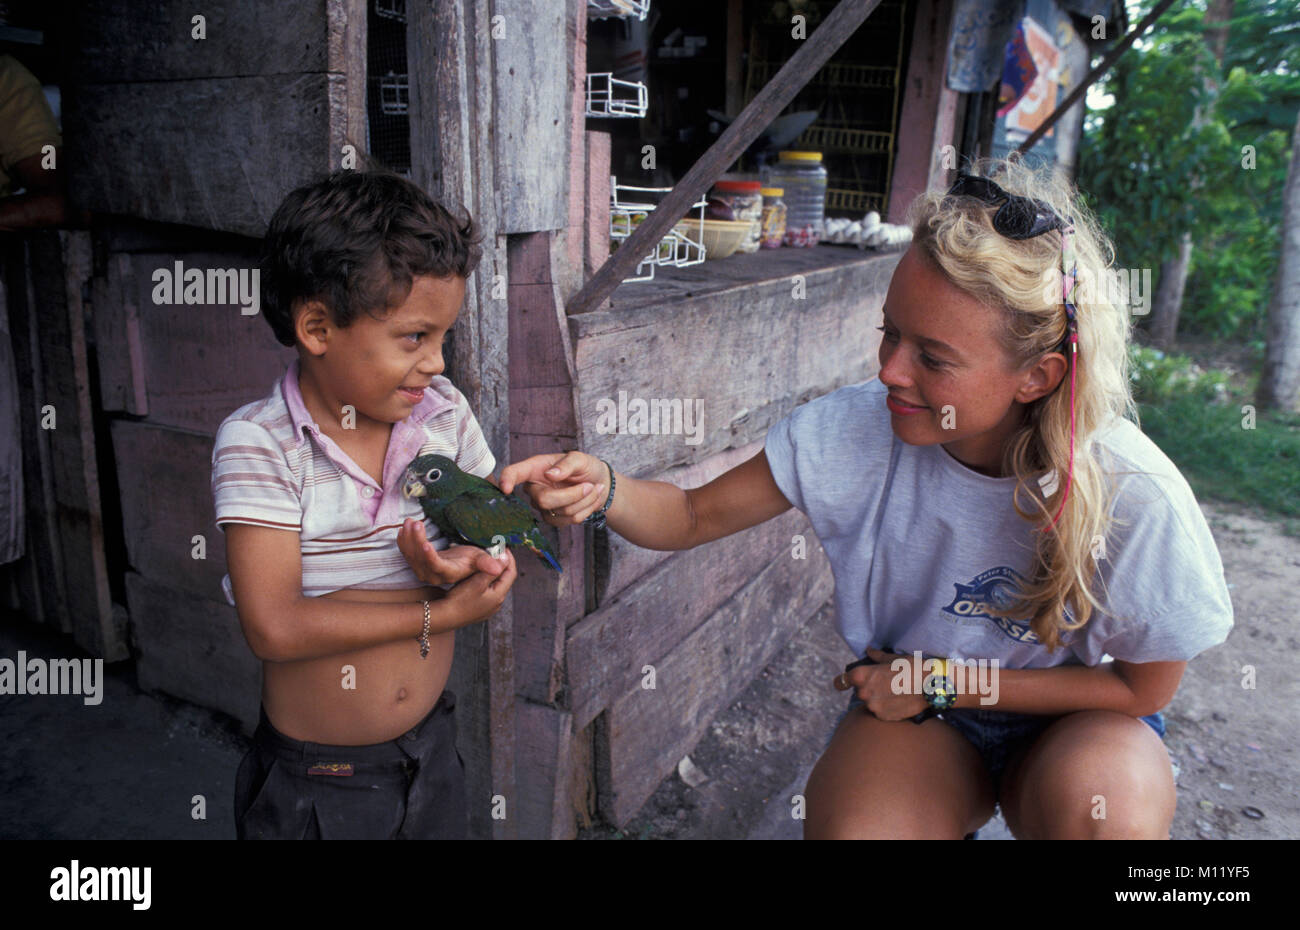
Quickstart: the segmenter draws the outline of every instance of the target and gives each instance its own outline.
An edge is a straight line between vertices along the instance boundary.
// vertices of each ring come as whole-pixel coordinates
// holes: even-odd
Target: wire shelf
[[[588,19],[599,19],[635,16],[640,20],[644,21],[648,15],[650,0],[588,0]]]
[[[376,15],[404,23],[406,22],[406,9],[405,0],[375,0],[374,9]]]
[[[624,283],[653,280],[656,266],[684,267],[704,262],[707,253],[703,241],[703,221],[708,197],[702,197],[692,205],[692,210],[697,210],[700,223],[696,226],[700,238],[693,238],[683,232],[681,226],[671,229],[654,250],[639,263],[635,274],[624,279]],[[611,176],[610,233],[612,244],[617,247],[632,234],[633,230],[657,207],[657,202],[643,198],[629,199],[619,194],[634,196],[646,194],[663,196],[672,191],[671,187],[650,188],[618,184],[615,176]]]
[[[829,211],[833,210],[849,212],[860,214],[873,210],[880,211],[884,209],[884,194],[853,189],[827,187],[825,209]]]
[[[587,74],[586,101],[586,116],[606,118],[643,118],[648,109],[648,90],[645,84],[617,79],[609,72]]]
[[[887,154],[891,152],[893,144],[893,133],[830,126],[819,126],[815,125],[808,128],[794,144],[800,148],[814,151],[859,154]]]
[[[382,114],[395,115],[408,114],[409,104],[409,96],[408,75],[389,73],[378,79],[380,91],[380,102]]]
[[[832,62],[822,67],[807,84],[813,86],[834,86],[838,88],[870,89],[877,88],[886,90],[893,89],[898,82],[898,69],[893,66],[874,66]],[[755,60],[750,67],[751,87],[760,88],[786,63],[781,61]]]

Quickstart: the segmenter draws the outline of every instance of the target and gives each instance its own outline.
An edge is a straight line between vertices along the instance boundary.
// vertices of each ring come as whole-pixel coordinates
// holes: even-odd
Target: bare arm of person
[[[652,550],[686,550],[764,522],[788,510],[792,506],[776,484],[763,451],[701,487],[685,490],[665,482],[636,479],[618,472],[613,476],[601,460],[579,451],[534,456],[506,467],[501,472],[501,489],[507,493],[521,483],[547,522],[556,526],[577,524],[604,505],[612,477],[616,485],[614,500],[606,516],[607,526],[634,544]]]
[[[227,561],[241,626],[255,656],[265,661],[296,661],[352,651],[397,640],[418,638],[423,626],[423,609],[420,603],[358,602],[303,596],[300,539],[299,533],[240,523],[226,523]],[[431,633],[445,632],[485,620],[499,608],[518,574],[512,554],[507,553],[504,571],[494,576],[479,570],[451,588],[443,599],[430,599]]]

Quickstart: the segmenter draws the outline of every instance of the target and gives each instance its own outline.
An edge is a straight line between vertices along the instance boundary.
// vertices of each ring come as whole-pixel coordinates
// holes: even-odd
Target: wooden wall
[[[113,545],[113,528],[105,525],[99,459],[90,381],[93,358],[83,320],[94,310],[86,298],[92,263],[92,240],[86,232],[39,230],[7,242],[0,251],[5,263],[7,314],[13,345],[21,436],[20,443],[24,490],[25,553],[4,570],[17,606],[33,618],[67,634],[81,649],[112,662],[129,656],[125,612],[112,601],[108,564],[109,547]]]
[[[122,0],[100,0],[84,5],[70,24],[69,83],[64,87],[65,129],[73,199],[91,210],[260,236],[283,194],[313,174],[339,166],[346,142],[365,147],[365,0],[316,0],[304,3],[270,4],[254,0],[234,0],[198,6],[175,0],[139,4]],[[205,38],[197,38],[194,17],[204,16]]]
[[[225,602],[219,582],[225,571],[224,535],[214,526],[210,485],[212,441],[219,422],[239,406],[265,395],[294,353],[277,344],[260,315],[243,315],[237,305],[154,305],[152,273],[157,268],[253,268],[257,242],[278,202],[294,187],[340,164],[347,142],[365,149],[365,0],[325,0],[285,6],[238,0],[197,8],[172,0],[146,4],[100,0],[80,6],[70,18],[66,78],[63,87],[66,152],[72,199],[96,212],[94,235],[86,238],[83,278],[89,300],[84,317],[93,340],[98,382],[92,392],[85,365],[75,381],[87,398],[98,393],[101,456],[115,473],[121,524],[105,527],[104,546],[123,550],[113,588],[125,602],[119,638],[86,648],[113,660],[135,655],[139,683],[233,714],[250,733],[258,719],[260,665],[245,644],[235,611]],[[86,535],[60,529],[64,542]]]
[[[609,136],[586,130],[581,95],[585,56],[585,2],[572,0],[539,17],[521,0],[469,0],[462,4],[408,4],[413,178],[430,192],[470,208],[484,232],[484,258],[469,287],[447,372],[467,396],[501,465],[539,451],[578,446],[612,461],[621,472],[695,487],[758,452],[767,429],[799,403],[873,374],[879,309],[897,257],[836,247],[732,257],[618,289],[606,307],[568,319],[563,305],[607,256]],[[102,213],[89,280],[99,391],[120,492],[125,594],[141,683],[232,714],[251,731],[257,716],[260,671],[220,590],[225,538],[213,524],[209,461],[215,428],[234,408],[264,395],[294,353],[275,344],[265,321],[234,306],[156,306],[150,276],[156,267],[253,267],[256,241],[279,198],[312,174],[335,165],[346,138],[364,139],[364,32],[361,0],[326,0],[274,9],[246,0],[209,12],[207,45],[189,38],[191,9],[163,0],[147,7],[96,3],[80,25],[84,79],[68,92],[69,138],[88,140],[72,170],[81,201]],[[558,535],[563,577],[526,566],[510,601],[488,622],[459,632],[452,681],[468,774],[472,836],[566,837],[597,810],[616,824],[626,823],[707,726],[831,593],[829,569],[801,514],[792,513],[690,553],[650,553],[609,534],[576,529]],[[596,403],[619,395],[704,401],[702,440],[597,431]],[[507,797],[506,820],[489,815],[496,794]],[[792,540],[806,536],[808,558],[792,558]],[[641,688],[646,665],[655,667],[656,689]],[[195,535],[205,539],[206,559],[194,559]]]
[[[104,260],[92,282],[94,300],[91,318],[97,346],[101,407],[109,416],[109,434],[119,493],[127,567],[125,591],[140,685],[230,713],[249,734],[257,726],[261,666],[246,644],[235,609],[225,601],[220,582],[226,571],[224,534],[215,524],[210,484],[213,441],[220,422],[241,405],[265,396],[295,353],[277,343],[261,315],[243,315],[238,305],[155,305],[153,271],[182,262],[185,268],[253,268],[256,264],[255,241],[192,230],[181,240],[162,225],[108,220],[99,231]]]
[[[825,245],[816,249],[740,256],[675,272],[652,284],[625,284],[615,291],[610,309],[571,317],[583,449],[608,460],[620,471],[694,488],[761,451],[768,428],[800,403],[875,374],[880,310],[899,252],[879,255]],[[567,699],[575,730],[595,721],[594,759],[600,809],[616,825],[625,824],[731,701],[833,592],[829,566],[803,514],[793,510],[765,524],[688,552],[666,553],[640,549],[610,533],[607,563],[596,573],[597,607],[566,630]],[[683,436],[598,432],[596,405],[603,399],[617,401],[621,391],[630,398],[702,400],[704,415],[698,444]],[[795,557],[794,538],[806,541],[807,558]],[[655,688],[645,688],[645,666],[654,666]]]

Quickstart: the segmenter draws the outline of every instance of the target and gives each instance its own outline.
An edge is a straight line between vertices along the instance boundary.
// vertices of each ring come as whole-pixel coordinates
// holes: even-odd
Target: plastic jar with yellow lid
[[[820,152],[782,151],[777,164],[768,168],[764,174],[764,185],[783,188],[787,212],[784,245],[795,247],[806,247],[816,245],[823,234],[827,176]]]

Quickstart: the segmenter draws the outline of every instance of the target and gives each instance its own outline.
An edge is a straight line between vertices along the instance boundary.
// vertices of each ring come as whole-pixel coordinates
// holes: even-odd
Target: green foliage
[[[1202,404],[1222,404],[1228,400],[1228,375],[1222,371],[1202,369],[1186,356],[1165,353],[1156,349],[1130,344],[1130,368],[1134,397],[1139,403],[1162,404],[1174,399],[1191,398]]]
[[[1288,518],[1300,518],[1300,416],[1282,413],[1257,413],[1252,428],[1247,428],[1246,405],[1251,404],[1252,386],[1233,387],[1226,372],[1202,369],[1186,357],[1135,346],[1130,349],[1134,386],[1143,431],[1169,456],[1185,477],[1198,497],[1245,504]]]
[[[1185,231],[1191,231],[1195,248],[1183,303],[1181,329],[1215,337],[1260,338],[1277,266],[1281,228],[1281,197],[1290,160],[1290,137],[1300,103],[1300,32],[1292,3],[1275,0],[1236,0],[1221,71],[1203,39],[1204,7],[1192,4],[1167,11],[1145,41],[1128,50],[1101,84],[1116,100],[1111,108],[1090,115],[1081,145],[1078,182],[1115,241],[1117,267],[1152,269],[1157,278],[1161,262],[1173,256]],[[1135,23],[1152,5],[1144,0],[1129,16]],[[1244,167],[1244,146],[1253,146],[1254,168]],[[1195,119],[1198,101],[1203,105],[1199,124]]]

